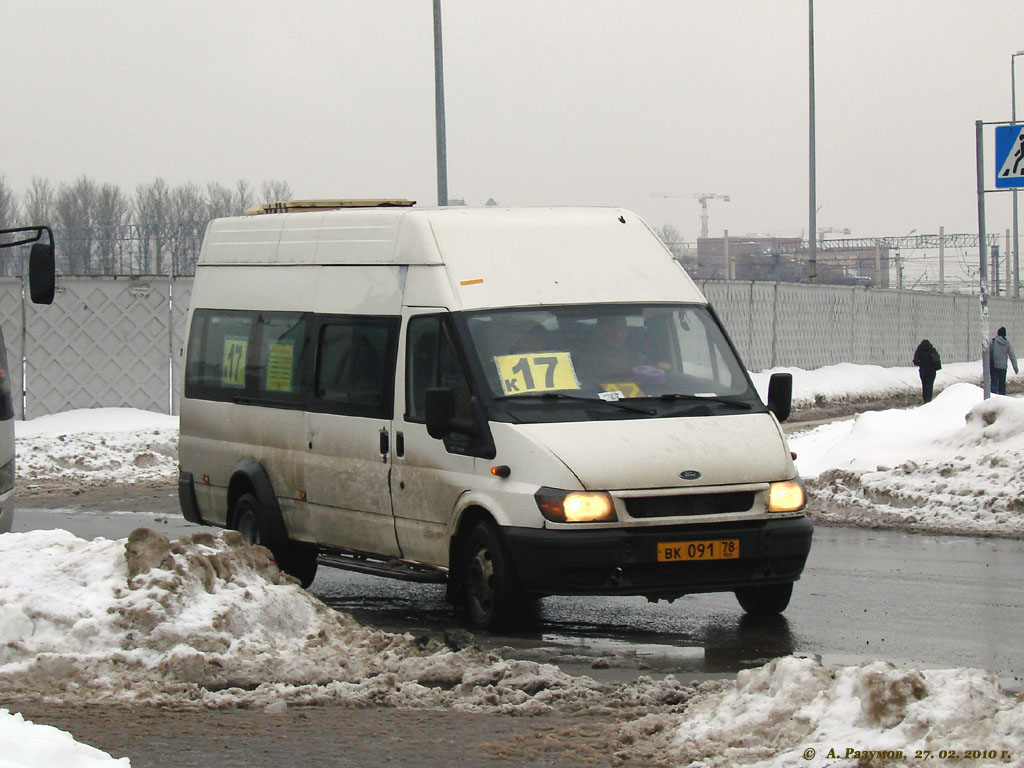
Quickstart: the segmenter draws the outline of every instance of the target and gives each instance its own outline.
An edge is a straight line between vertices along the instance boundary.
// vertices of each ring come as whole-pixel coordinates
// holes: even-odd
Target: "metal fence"
[[[24,299],[20,279],[0,278],[0,320],[5,337],[13,382],[25,381],[25,394],[15,413],[25,419],[76,408],[123,406],[176,414],[184,343],[183,333],[192,284],[192,278],[142,277],[60,277],[54,305],[39,307]],[[945,363],[980,359],[981,322],[977,297],[846,287],[780,283],[704,281],[700,286],[727,328],[749,370],[756,371],[783,366],[810,369],[842,362],[909,367],[917,343],[927,337],[938,348]],[[1006,325],[1011,340],[1019,339],[1024,349],[1024,302],[990,297],[990,331]]]

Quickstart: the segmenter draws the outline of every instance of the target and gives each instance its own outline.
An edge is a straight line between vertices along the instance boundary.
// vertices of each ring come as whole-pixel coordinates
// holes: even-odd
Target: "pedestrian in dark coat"
[[[1005,327],[1000,327],[991,342],[990,349],[990,359],[991,389],[992,393],[1006,395],[1006,381],[1008,364],[1012,365],[1015,374],[1018,373],[1018,363],[1012,347],[1007,339]]]
[[[913,364],[918,367],[921,380],[923,402],[930,402],[933,395],[933,386],[936,374],[941,367],[941,362],[939,354],[935,347],[925,338],[920,343],[915,352],[913,360]]]

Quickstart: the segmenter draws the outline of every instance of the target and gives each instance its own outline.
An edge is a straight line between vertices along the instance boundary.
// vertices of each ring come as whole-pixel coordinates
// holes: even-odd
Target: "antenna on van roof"
[[[249,208],[245,211],[245,215],[254,215],[274,213],[307,212],[312,211],[349,208],[394,207],[409,207],[415,205],[416,201],[404,199],[330,199],[328,200],[305,200],[279,201],[256,205]]]

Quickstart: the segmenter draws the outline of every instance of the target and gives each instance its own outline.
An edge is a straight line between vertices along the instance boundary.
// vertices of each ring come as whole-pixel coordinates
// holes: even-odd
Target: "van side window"
[[[395,322],[381,318],[346,318],[322,322],[319,332],[315,389],[316,399],[328,405],[343,406],[341,410],[374,417],[390,418],[392,387],[394,376],[393,338],[395,334]]]
[[[250,349],[256,317],[255,313],[231,312],[220,312],[213,310],[196,310],[193,317],[185,377],[186,389],[223,390],[228,395],[246,390],[247,371],[250,364]]]
[[[287,407],[301,407],[302,391],[302,370],[308,314],[291,313],[197,309],[193,315],[185,374],[185,396],[217,400],[229,400],[240,397],[264,400]]]
[[[280,313],[262,313],[257,324],[259,343],[259,353],[252,362],[253,372],[256,378],[260,395],[271,397],[287,394],[298,394],[300,390],[301,363],[305,345],[306,319],[303,315]]]
[[[424,407],[426,390],[433,387],[449,387],[455,395],[456,417],[469,418],[472,412],[470,402],[471,392],[468,380],[447,329],[440,315],[414,317],[409,320],[407,338],[406,407],[406,420],[424,422]]]

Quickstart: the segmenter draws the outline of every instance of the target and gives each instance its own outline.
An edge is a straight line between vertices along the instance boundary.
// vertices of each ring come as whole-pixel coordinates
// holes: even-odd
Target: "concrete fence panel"
[[[0,318],[6,342],[17,415],[29,418],[75,408],[126,406],[177,414],[186,340],[184,336],[192,278],[60,277],[54,305],[38,307],[23,300],[19,279],[0,279]],[[947,363],[980,360],[982,325],[979,301],[975,296],[869,289],[859,287],[705,280],[700,286],[722,320],[746,366],[753,371],[776,367],[814,368],[844,362],[908,367],[919,340],[929,338]],[[1019,354],[1024,351],[1024,302],[1001,297],[989,300],[989,336],[1004,325]],[[24,379],[27,389],[20,409],[17,394]]]

